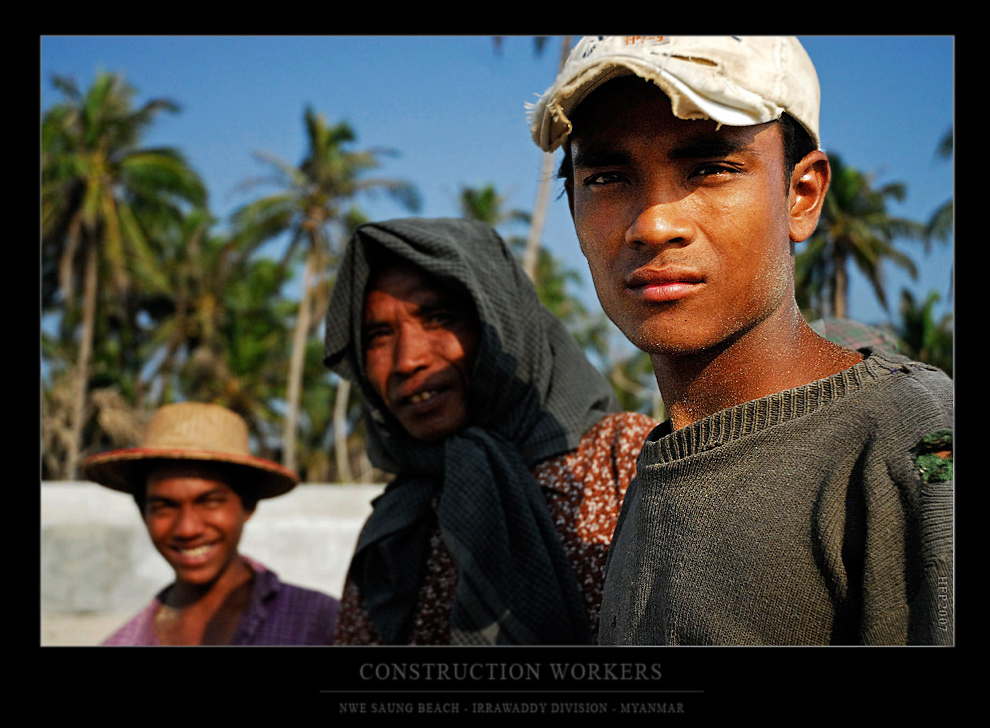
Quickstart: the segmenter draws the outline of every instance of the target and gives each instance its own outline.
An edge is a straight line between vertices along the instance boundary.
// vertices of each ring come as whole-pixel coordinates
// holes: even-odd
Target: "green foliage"
[[[953,202],[951,198],[938,208],[929,221],[926,227],[926,236],[925,241],[927,250],[932,241],[946,242],[951,238],[954,223]],[[939,158],[946,160],[951,160],[954,147],[953,131],[951,128],[940,141],[936,153]]]
[[[260,185],[272,185],[281,188],[279,192],[256,199],[239,208],[232,214],[232,225],[249,248],[286,233],[292,234],[286,257],[305,238],[311,246],[325,248],[331,260],[335,258],[347,232],[345,221],[356,213],[350,207],[357,195],[383,191],[409,210],[418,210],[420,202],[416,189],[404,181],[367,177],[366,173],[379,167],[382,157],[394,154],[391,150],[352,150],[348,146],[356,141],[356,134],[346,122],[329,125],[324,116],[307,107],[304,117],[308,148],[304,158],[298,167],[264,152],[256,153],[257,159],[269,168],[270,175],[249,180],[241,186],[245,191]],[[337,226],[336,235],[328,234],[328,228]]]
[[[59,320],[59,337],[66,347],[76,347],[73,373],[65,386],[72,390],[70,413],[63,417],[71,432],[62,440],[66,450],[63,476],[74,477],[84,442],[84,431],[96,427],[95,440],[100,441],[101,421],[91,422],[94,410],[88,396],[90,389],[116,387],[139,407],[145,394],[141,374],[145,333],[140,325],[143,297],[168,290],[157,264],[170,237],[161,233],[178,224],[189,207],[206,205],[206,188],[177,150],[140,148],[141,137],[161,111],[176,112],[179,107],[167,99],[154,99],[135,109],[135,90],[116,74],[100,73],[85,93],[71,79],[56,77],[52,82],[63,97],[42,116],[41,224],[43,313],[53,313]]]
[[[832,178],[817,228],[796,258],[796,290],[800,308],[815,308],[839,318],[848,317],[848,265],[854,263],[870,283],[879,302],[886,310],[887,301],[882,272],[882,262],[887,261],[906,270],[914,277],[917,271],[912,260],[895,246],[895,240],[920,238],[923,226],[915,222],[892,216],[887,209],[888,200],[903,200],[906,190],[904,183],[891,183],[876,189],[870,176],[844,164],[837,154],[829,154]]]
[[[937,292],[930,292],[924,302],[918,303],[910,291],[903,289],[900,306],[901,320],[898,332],[905,354],[916,360],[937,366],[951,376],[953,369],[953,330],[951,314],[947,314],[937,321],[933,317],[933,307],[941,299]]]
[[[215,402],[232,408],[247,420],[259,455],[276,459],[284,450],[297,454],[297,469],[305,480],[333,481],[364,470],[360,392],[349,391],[322,364],[322,343],[315,337],[331,290],[341,246],[356,226],[368,220],[355,202],[365,194],[385,193],[407,210],[418,211],[418,194],[410,183],[372,176],[391,150],[357,150],[355,129],[306,109],[303,120],[308,150],[298,165],[258,152],[267,174],[243,186],[271,185],[275,191],[248,201],[231,215],[230,235],[217,235],[203,182],[178,149],[142,147],[142,138],[162,113],[178,113],[179,105],[166,98],[137,103],[137,91],[116,74],[101,73],[85,91],[66,77],[51,80],[61,97],[42,117],[41,220],[43,478],[70,477],[73,455],[135,444],[142,420],[161,403],[183,400]],[[875,188],[872,180],[832,155],[833,181],[818,230],[798,258],[799,301],[828,311],[844,306],[846,269],[851,261],[866,274],[882,304],[886,304],[880,265],[886,259],[913,272],[911,260],[894,247],[895,240],[921,236],[921,226],[889,215],[886,204],[904,197],[901,183]],[[664,417],[648,355],[611,342],[615,332],[599,310],[589,311],[579,294],[582,277],[541,246],[532,275],[541,302],[558,317],[613,384],[623,408]],[[934,293],[919,304],[906,290],[901,296],[901,336],[908,354],[952,372],[952,317],[933,320]],[[511,208],[493,185],[462,190],[458,200],[462,214],[500,229],[520,259],[527,244],[523,234],[531,223],[530,213]],[[951,200],[929,224],[925,241],[945,239],[951,227]],[[262,244],[285,237],[285,250],[278,261],[257,256]],[[292,326],[304,327],[296,370],[292,369]],[[284,287],[292,279],[304,281],[301,301],[287,299]],[[295,409],[299,420],[292,435],[281,428]],[[295,376],[299,396],[294,405],[287,383]],[[943,147],[951,155],[951,131]]]
[[[244,188],[260,184],[273,184],[281,189],[276,193],[251,201],[234,212],[232,222],[237,235],[250,250],[277,236],[288,235],[289,240],[279,268],[286,274],[299,246],[305,248],[302,276],[302,297],[296,312],[287,376],[283,436],[283,465],[297,470],[297,440],[299,435],[301,402],[305,391],[314,381],[307,376],[306,365],[309,339],[323,318],[330,295],[330,285],[345,239],[364,216],[353,203],[359,195],[383,191],[408,209],[418,210],[419,199],[415,188],[403,181],[368,177],[367,173],[379,166],[381,157],[391,154],[389,150],[354,150],[349,147],[357,139],[353,130],[346,122],[330,125],[323,116],[307,107],[304,123],[308,145],[306,155],[297,167],[263,152],[256,155],[269,169],[271,176],[249,181]],[[338,453],[338,470],[347,473],[346,453]],[[335,427],[343,428],[346,423],[338,422]]]

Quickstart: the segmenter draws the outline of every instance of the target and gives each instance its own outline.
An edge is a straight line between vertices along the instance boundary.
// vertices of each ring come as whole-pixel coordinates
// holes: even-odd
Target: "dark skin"
[[[175,582],[166,592],[161,606],[155,616],[155,629],[162,643],[168,645],[229,645],[242,615],[249,603],[254,572],[237,550],[244,524],[253,513],[228,483],[230,474],[220,467],[206,463],[177,463],[156,467],[148,477],[144,517],[153,544],[175,571]]]
[[[441,440],[464,428],[470,420],[469,402],[470,378],[480,339],[480,328],[468,301],[417,267],[394,262],[381,268],[369,279],[364,304],[362,330],[366,377],[375,391],[400,424],[413,438],[427,442]]]
[[[815,229],[831,176],[826,155],[817,150],[798,160],[789,178],[782,174],[785,153],[778,123],[741,127],[720,126],[709,120],[682,120],[673,116],[668,98],[655,85],[632,77],[609,82],[588,97],[577,110],[569,142],[573,172],[565,186],[576,231],[604,310],[633,344],[649,353],[673,427],[679,429],[726,408],[827,377],[858,362],[862,355],[841,348],[817,336],[802,318],[794,297],[793,246],[807,239]]]
[[[169,591],[165,601],[155,616],[155,628],[161,642],[166,645],[230,645],[237,627],[250,599],[252,574],[247,574],[230,589],[217,588],[197,594],[176,594],[175,588]]]

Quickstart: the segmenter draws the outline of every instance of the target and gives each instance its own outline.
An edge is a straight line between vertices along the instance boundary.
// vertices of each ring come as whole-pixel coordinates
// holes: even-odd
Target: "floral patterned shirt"
[[[619,413],[605,417],[586,433],[574,451],[542,461],[532,471],[546,496],[549,510],[555,523],[585,599],[592,635],[597,632],[606,554],[627,487],[635,474],[636,461],[644,441],[658,423],[639,413]],[[425,579],[421,589],[410,642],[417,645],[450,645],[451,615],[457,581],[456,567],[444,544],[439,528],[435,525],[431,539]],[[380,640],[364,608],[357,586],[348,579],[342,597],[334,644],[349,645],[379,644]]]

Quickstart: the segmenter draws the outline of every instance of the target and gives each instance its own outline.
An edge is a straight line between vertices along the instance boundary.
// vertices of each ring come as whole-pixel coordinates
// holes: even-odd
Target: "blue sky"
[[[413,182],[423,197],[423,216],[455,216],[460,187],[494,184],[513,209],[533,210],[542,154],[529,138],[524,106],[552,84],[561,40],[556,37],[538,57],[529,36],[506,37],[498,55],[489,36],[44,36],[41,40],[40,90],[43,109],[58,99],[49,81],[53,74],[71,76],[85,88],[99,69],[122,73],[138,91],[138,101],[165,96],[182,105],[181,114],[160,116],[145,143],[178,147],[204,178],[211,193],[211,207],[223,223],[233,208],[270,189],[238,190],[239,184],[266,171],[253,155],[260,150],[297,164],[305,152],[303,113],[308,104],[332,122],[348,121],[358,134],[357,148],[390,148],[398,154],[385,159],[379,175]],[[892,213],[922,222],[953,195],[953,163],[935,158],[936,147],[953,122],[953,37],[799,36],[817,67],[822,89],[821,134],[825,149],[840,154],[846,163],[875,175],[877,185],[900,180],[908,185],[907,200],[890,205]],[[884,271],[894,318],[901,288],[910,288],[920,300],[933,289],[943,296],[939,314],[951,311],[952,247],[944,244],[924,255],[920,243],[904,242],[900,246],[916,260],[920,277],[913,281],[893,267]],[[581,295],[597,306],[563,198],[552,203],[544,243],[584,278]],[[868,323],[888,320],[864,282],[854,273],[850,315]],[[409,214],[385,197],[364,201],[365,212],[378,219]],[[521,233],[507,226],[506,235]]]

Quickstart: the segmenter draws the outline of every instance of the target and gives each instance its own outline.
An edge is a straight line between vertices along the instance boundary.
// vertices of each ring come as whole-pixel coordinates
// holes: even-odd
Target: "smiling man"
[[[611,387],[589,362],[560,321],[540,304],[535,289],[499,236],[490,228],[474,221],[406,219],[369,224],[357,229],[344,254],[327,316],[326,363],[356,384],[363,396],[369,458],[378,467],[395,476],[378,499],[358,541],[343,593],[336,644],[588,644],[597,632],[605,552],[643,440],[656,423],[643,415],[619,412]]]
[[[94,455],[83,464],[87,479],[133,495],[139,507],[153,545],[173,569],[176,579],[141,612],[103,644],[110,645],[331,645],[338,604],[331,596],[280,582],[273,572],[238,552],[244,526],[255,511],[258,500],[284,494],[296,486],[298,476],[275,463],[249,455],[247,424],[235,413],[217,405],[182,403],[160,407],[150,422],[140,447]]]
[[[610,550],[599,637],[605,644],[951,644],[953,383],[935,368],[869,348],[852,351],[819,337],[801,317],[794,296],[794,248],[813,234],[829,187],[830,163],[818,146],[819,88],[814,66],[797,39],[778,37],[584,37],[530,117],[533,138],[545,152],[563,146],[561,171],[578,239],[604,310],[634,345],[649,353],[669,417],[646,441]]]
[[[468,395],[470,387],[470,368],[473,364],[479,341],[478,324],[468,300],[414,266],[398,262],[381,267],[369,281],[365,299],[362,330],[367,378],[376,393],[405,430],[415,439],[430,442],[440,440],[464,428],[469,420]]]

